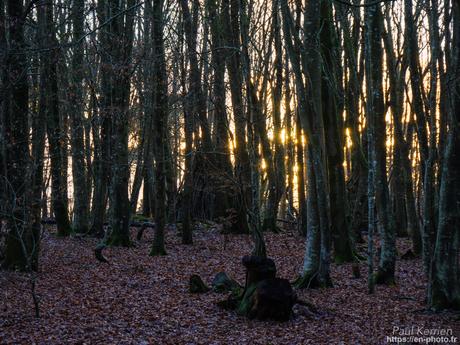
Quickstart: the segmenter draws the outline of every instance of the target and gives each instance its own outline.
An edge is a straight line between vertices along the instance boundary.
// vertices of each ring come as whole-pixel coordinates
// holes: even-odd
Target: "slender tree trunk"
[[[111,100],[110,113],[112,124],[111,178],[111,183],[109,192],[110,202],[110,221],[111,231],[108,235],[107,242],[112,245],[128,246],[130,242],[129,236],[130,208],[128,189],[130,170],[128,156],[128,137],[130,86],[130,60],[134,36],[134,10],[129,10],[124,14],[112,20],[109,31],[112,36],[117,38],[117,42],[112,41],[109,50],[112,60],[111,73],[112,71]],[[122,11],[132,8],[135,0],[128,0],[126,5],[121,6],[117,0],[109,0],[107,5],[111,17],[118,14]]]
[[[427,130],[427,114],[425,113],[422,95],[422,91],[423,79],[420,73],[419,51],[418,46],[417,34],[412,11],[412,1],[405,0],[404,4],[405,20],[405,36],[407,39],[406,52],[409,63],[410,77],[410,82],[412,97],[412,110],[416,116],[417,139],[419,144],[421,177],[423,190],[423,222],[422,234],[423,258],[426,273],[428,276],[435,238],[435,233],[434,204],[433,174],[434,158],[430,153],[429,140]]]
[[[94,189],[92,201],[92,221],[90,234],[97,237],[104,237],[104,225],[108,196],[108,189],[110,178],[110,167],[111,135],[112,129],[109,108],[110,110],[111,89],[111,77],[109,48],[108,35],[108,27],[104,27],[99,33],[99,39],[104,49],[101,50],[101,83],[100,109],[97,116],[93,123],[93,137],[95,149],[94,166]],[[106,21],[107,17],[107,5],[105,0],[98,2],[97,11],[98,21],[102,23]],[[97,99],[96,95],[93,95],[94,99]]]
[[[46,91],[46,84],[45,67],[46,61],[42,55],[40,61],[40,72],[39,89],[38,110],[32,115],[32,144],[31,148],[32,158],[32,208],[32,224],[34,235],[36,239],[36,245],[39,246],[41,233],[42,210],[44,200],[43,196],[46,191],[44,181],[44,173],[46,130],[46,102],[47,98]],[[37,37],[37,42],[43,42],[45,38],[45,28],[43,24],[45,24],[45,10],[44,6],[37,7],[37,14],[39,26]]]
[[[276,223],[280,201],[285,191],[285,168],[284,159],[285,153],[281,130],[281,108],[283,76],[283,72],[281,32],[281,25],[278,12],[278,0],[273,0],[273,20],[275,48],[275,80],[272,92],[274,139],[275,144],[273,162],[269,162],[272,164],[273,175],[271,179],[269,176],[269,188],[267,206],[264,216],[263,229],[277,232],[278,229]]]
[[[373,156],[375,172],[374,181],[367,181],[375,184],[375,203],[380,235],[381,249],[381,254],[379,260],[379,264],[375,279],[376,284],[394,284],[395,280],[394,276],[396,256],[396,248],[394,228],[390,218],[390,204],[386,170],[386,130],[383,97],[382,81],[383,77],[383,54],[381,40],[382,27],[383,23],[380,7],[377,5],[366,7],[366,26],[367,32],[366,45],[367,102],[371,104],[367,107],[367,117],[374,127],[374,134],[371,136],[374,142],[373,147],[375,156]]]
[[[229,123],[225,104],[226,100],[225,81],[225,66],[226,58],[225,51],[221,48],[224,44],[223,21],[223,14],[219,9],[215,0],[207,0],[207,6],[211,22],[211,35],[212,39],[211,44],[212,56],[211,63],[213,70],[213,87],[212,91],[214,108],[215,133],[216,161],[217,174],[215,191],[214,216],[215,218],[227,216],[227,212],[232,206],[231,193],[228,192],[228,186],[232,183],[233,175],[230,154]]]
[[[296,147],[296,154],[298,170],[297,174],[298,184],[297,188],[298,188],[297,192],[299,207],[299,218],[298,223],[299,231],[303,236],[307,235],[307,213],[307,206],[306,191],[304,161],[305,153],[305,149],[302,142],[302,134],[300,120],[297,109],[296,124],[296,136],[297,140]]]
[[[253,248],[252,255],[262,257],[267,257],[267,252],[263,234],[260,213],[260,155],[257,149],[259,147],[260,139],[254,125],[258,120],[253,118],[258,115],[258,111],[251,111],[251,122],[253,125],[248,125],[248,137],[249,155],[251,167],[251,184],[252,194],[251,198],[252,202],[251,209],[249,213],[249,223],[254,244]]]
[[[419,230],[415,210],[415,204],[412,189],[412,171],[410,166],[408,145],[404,137],[402,123],[404,104],[404,90],[405,82],[404,78],[407,67],[406,62],[399,68],[396,60],[394,43],[391,35],[392,27],[390,16],[386,15],[387,31],[383,33],[384,43],[387,59],[389,82],[390,103],[392,114],[394,133],[393,164],[390,181],[393,204],[392,208],[395,215],[395,227],[399,236],[404,236],[410,234],[413,240],[413,251],[416,255],[420,253]]]
[[[345,179],[343,165],[344,130],[342,116],[338,106],[339,80],[334,56],[338,55],[337,42],[333,26],[332,7],[331,3],[322,0],[321,11],[321,29],[322,55],[325,66],[322,76],[322,99],[325,129],[328,170],[329,197],[331,210],[331,229],[334,246],[334,260],[339,263],[354,261],[354,257],[352,248],[348,218],[348,202],[346,192]]]
[[[75,232],[82,233],[87,233],[89,230],[89,206],[88,202],[87,165],[85,159],[84,130],[83,113],[83,68],[84,48],[83,44],[78,42],[84,34],[84,0],[75,0],[72,6],[73,39],[76,43],[72,60],[72,79],[70,84],[69,97],[71,124],[72,165],[74,205],[73,209],[74,211],[73,227]]]
[[[193,231],[192,214],[194,195],[193,191],[194,185],[194,162],[195,156],[193,150],[193,139],[195,124],[195,119],[191,102],[193,93],[188,95],[184,102],[185,150],[185,165],[184,178],[183,201],[182,210],[183,214],[182,225],[182,244],[192,244],[193,240],[192,229]],[[192,49],[196,49],[196,44],[194,47],[192,42],[196,42],[196,37],[193,36],[193,25],[187,0],[182,0],[180,5],[182,10],[183,20],[184,22],[188,21],[187,25],[190,36],[188,50]],[[195,53],[189,51],[189,60],[192,59]],[[183,73],[185,79],[185,67]],[[199,88],[201,84],[194,87]]]
[[[153,5],[153,18],[152,22],[153,30],[153,44],[154,68],[153,72],[154,88],[154,108],[155,152],[156,167],[155,174],[155,184],[156,188],[155,193],[155,224],[156,226],[154,239],[150,255],[165,255],[166,251],[164,245],[164,231],[166,223],[166,156],[165,151],[167,147],[166,143],[167,139],[168,102],[167,93],[168,82],[166,72],[166,64],[164,51],[163,30],[164,17],[163,14],[163,0],[154,0]]]
[[[67,181],[62,168],[65,161],[63,143],[64,145],[64,138],[62,119],[59,110],[59,99],[58,78],[57,69],[59,57],[59,53],[57,48],[52,48],[57,46],[53,16],[53,4],[46,4],[46,41],[49,47],[45,55],[46,61],[44,71],[46,78],[47,88],[46,92],[47,98],[46,104],[47,124],[47,128],[51,166],[51,176],[52,188],[51,199],[57,227],[57,232],[59,236],[68,236],[72,230],[70,224],[68,210]]]
[[[392,25],[389,14],[389,9],[385,17],[388,30],[383,32],[383,40],[387,59],[389,84],[390,103],[393,122],[394,136],[393,159],[393,166],[390,176],[390,189],[392,201],[392,209],[395,228],[399,236],[406,236],[408,232],[406,224],[406,214],[409,215],[405,208],[406,204],[405,202],[407,189],[405,187],[406,183],[404,171],[405,167],[405,160],[409,159],[401,123],[403,115],[404,97],[404,77],[406,70],[405,64],[400,68],[397,67],[396,57],[394,51],[393,37],[391,35],[392,29]]]
[[[304,30],[305,36],[305,44],[301,52],[299,48],[300,40],[294,33],[292,17],[286,0],[281,0],[281,6],[284,22],[284,35],[295,77],[297,93],[299,98],[300,119],[309,141],[309,157],[312,163],[315,178],[317,203],[316,210],[308,208],[308,213],[317,211],[320,228],[320,254],[316,278],[319,286],[331,286],[332,282],[330,278],[330,247],[331,243],[330,230],[330,213],[329,188],[327,174],[327,168],[324,131],[324,126],[321,78],[323,63],[320,53],[320,47],[319,43],[321,11],[320,1],[310,1],[305,10]],[[305,287],[309,285],[309,272],[305,272],[297,282],[297,287]],[[308,85],[304,85],[302,69],[304,69]],[[311,260],[317,260],[317,257],[312,257]],[[292,34],[294,39],[292,42]]]
[[[363,75],[361,66],[364,54],[359,57],[359,46],[361,17],[358,9],[352,9],[353,17],[353,24],[350,23],[347,12],[341,4],[338,8],[340,12],[339,18],[343,31],[344,58],[348,71],[345,75],[346,79],[345,94],[346,126],[348,129],[351,142],[350,155],[351,171],[348,177],[347,186],[350,209],[350,228],[353,239],[357,242],[363,242],[361,235],[361,230],[367,228],[366,209],[367,201],[367,166],[366,162],[367,142],[366,134],[364,129],[361,134],[359,129],[360,101],[361,94],[360,89],[360,85]]]
[[[294,140],[297,136],[293,134],[295,118],[293,115],[293,112],[291,108],[292,93],[291,89],[289,63],[286,55],[285,64],[285,74],[284,78],[285,92],[284,106],[285,110],[286,132],[287,154],[287,170],[288,178],[286,195],[287,201],[288,215],[288,219],[292,217],[294,213],[294,179],[296,175],[295,170],[295,149]]]
[[[247,219],[247,210],[250,204],[250,192],[249,188],[250,184],[250,169],[249,158],[246,141],[246,120],[243,103],[242,88],[243,82],[241,70],[241,56],[240,51],[241,45],[240,36],[241,34],[239,22],[240,15],[239,11],[240,7],[237,0],[222,0],[225,33],[227,33],[226,42],[227,40],[228,52],[227,66],[230,84],[230,89],[232,104],[233,115],[235,124],[235,138],[236,142],[235,157],[235,177],[238,182],[235,205],[236,209],[236,219],[232,227],[232,232],[237,233],[249,233],[249,225]]]

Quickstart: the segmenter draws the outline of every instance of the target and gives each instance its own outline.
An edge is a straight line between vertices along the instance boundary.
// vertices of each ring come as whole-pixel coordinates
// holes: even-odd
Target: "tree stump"
[[[269,319],[277,321],[288,321],[292,314],[292,309],[296,301],[296,295],[291,285],[288,280],[279,278],[272,278],[260,281],[257,285],[251,298],[251,305],[247,311],[247,315],[250,319],[255,318],[263,320]]]
[[[224,272],[219,272],[215,277],[212,282],[212,286],[214,291],[219,293],[226,292],[232,292],[240,289],[242,287],[236,281],[228,277],[228,275]]]
[[[288,321],[292,313],[292,308],[297,299],[290,283],[285,279],[276,278],[276,266],[272,259],[254,256],[245,256],[243,259],[243,264],[246,268],[246,285],[237,308],[237,312],[250,318],[256,318],[260,320],[272,319],[278,321]]]
[[[195,274],[191,276],[189,282],[189,289],[190,293],[205,293],[209,291],[210,289],[203,281],[200,276],[199,276]]]
[[[251,285],[256,284],[261,281],[265,279],[270,279],[276,277],[276,267],[274,261],[271,259],[262,257],[254,256],[243,256],[242,262],[246,269],[246,288]]]

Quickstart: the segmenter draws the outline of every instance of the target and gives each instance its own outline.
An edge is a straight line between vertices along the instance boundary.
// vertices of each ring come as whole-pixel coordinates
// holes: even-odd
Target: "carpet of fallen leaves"
[[[377,287],[375,295],[367,295],[366,262],[360,264],[362,279],[353,279],[351,265],[332,265],[334,288],[298,291],[299,297],[316,305],[320,312],[317,316],[301,306],[295,306],[293,319],[287,323],[264,322],[246,319],[216,306],[216,302],[224,299],[225,295],[211,292],[194,296],[188,292],[188,281],[191,274],[199,274],[209,286],[214,275],[220,271],[225,271],[233,278],[244,284],[244,270],[241,264],[242,256],[250,253],[252,242],[247,236],[225,236],[212,229],[195,231],[193,246],[182,245],[178,236],[172,230],[167,233],[167,257],[148,257],[152,234],[150,230],[144,234],[144,239],[131,248],[107,248],[104,253],[111,263],[103,264],[94,259],[95,239],[79,238],[57,238],[51,233],[45,232],[42,248],[40,271],[37,278],[36,292],[40,300],[40,319],[34,317],[30,277],[24,274],[11,272],[0,272],[0,344],[271,344],[384,344],[395,326],[404,327],[451,328],[456,336],[460,335],[458,316],[449,313],[433,314],[424,310],[425,283],[420,260],[397,261],[397,285],[392,287]],[[268,252],[277,264],[278,276],[293,280],[301,267],[304,251],[303,239],[290,233],[277,234],[266,234]],[[401,254],[409,246],[404,240],[398,243]]]

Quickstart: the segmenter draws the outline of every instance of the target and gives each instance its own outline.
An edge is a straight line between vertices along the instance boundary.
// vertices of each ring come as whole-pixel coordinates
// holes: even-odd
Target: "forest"
[[[458,344],[460,333],[460,0],[0,0],[0,344]]]

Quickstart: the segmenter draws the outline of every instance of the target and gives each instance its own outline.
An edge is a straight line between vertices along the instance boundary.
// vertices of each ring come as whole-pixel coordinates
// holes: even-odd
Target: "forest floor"
[[[96,239],[76,238],[58,238],[47,231],[44,236],[40,261],[41,265],[36,284],[36,292],[40,300],[40,319],[35,318],[30,277],[22,273],[0,272],[0,344],[264,344],[386,344],[388,336],[393,336],[393,328],[453,329],[453,334],[460,338],[460,323],[458,315],[446,313],[433,314],[424,310],[425,283],[420,260],[397,261],[397,285],[392,287],[378,286],[374,295],[367,295],[366,262],[360,264],[362,279],[353,279],[351,265],[332,265],[333,289],[298,291],[299,298],[312,302],[319,310],[319,315],[310,314],[304,307],[294,306],[295,315],[290,322],[282,323],[248,320],[218,307],[215,303],[227,297],[219,293],[191,294],[187,291],[190,274],[199,274],[209,286],[215,274],[222,270],[244,285],[244,268],[241,263],[242,256],[250,253],[252,243],[248,236],[221,235],[216,229],[195,231],[193,247],[182,245],[178,236],[170,230],[167,235],[167,257],[148,257],[152,234],[151,230],[147,230],[142,241],[136,242],[134,248],[107,248],[104,253],[111,263],[106,264],[96,261],[94,255]],[[279,277],[294,280],[303,262],[304,242],[299,236],[288,233],[266,235],[268,254],[276,263]],[[409,247],[406,240],[398,240],[400,254]]]

